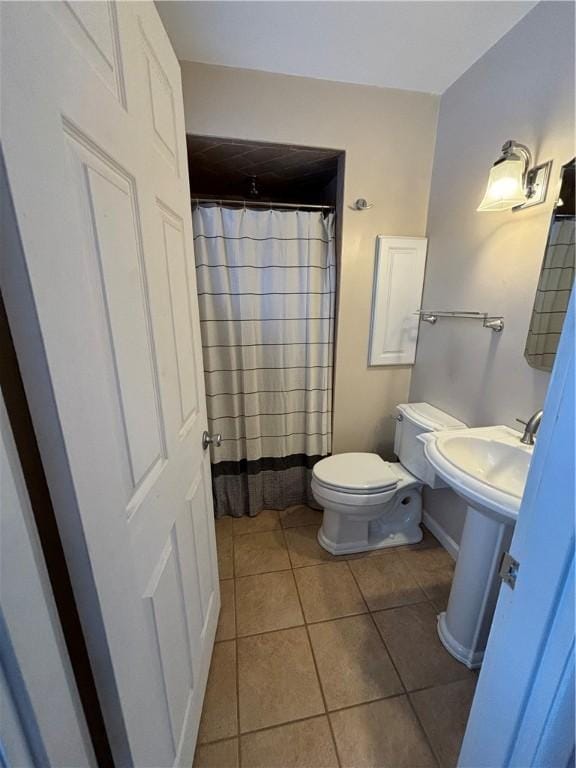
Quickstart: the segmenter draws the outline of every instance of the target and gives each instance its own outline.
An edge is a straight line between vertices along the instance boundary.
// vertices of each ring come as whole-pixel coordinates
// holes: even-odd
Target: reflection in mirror
[[[536,294],[525,350],[525,356],[530,366],[551,372],[574,280],[575,264],[575,176],[576,158],[562,168],[560,192],[553,214]]]

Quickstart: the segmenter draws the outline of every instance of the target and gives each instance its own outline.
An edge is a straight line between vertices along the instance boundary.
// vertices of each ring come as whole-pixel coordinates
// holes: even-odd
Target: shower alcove
[[[212,436],[211,451],[212,477],[216,517],[254,515],[265,509],[284,509],[299,504],[314,504],[310,483],[313,464],[331,452],[332,424],[332,382],[337,273],[337,242],[336,213],[342,177],[344,154],[334,150],[188,135],[187,143],[193,217],[196,278],[199,303],[209,432]]]

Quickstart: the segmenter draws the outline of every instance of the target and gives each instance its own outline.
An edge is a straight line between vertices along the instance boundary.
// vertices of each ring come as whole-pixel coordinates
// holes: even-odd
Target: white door
[[[73,766],[80,768],[97,766],[61,631],[27,492],[3,399],[0,394],[0,756],[5,754],[7,766]]]
[[[34,3],[2,3],[2,142],[22,251],[2,255],[0,278],[42,456],[72,578],[117,765],[160,766],[191,764],[219,606],[219,595],[208,453],[202,450],[201,438],[206,422],[179,65],[152,2],[80,2]]]
[[[574,569],[575,451],[574,442],[575,410],[575,295],[573,291],[544,407],[544,413],[510,550],[511,555],[520,562],[515,589],[502,585],[458,765],[462,768],[526,768],[530,766],[545,768],[567,768],[574,765],[575,730],[574,693]]]

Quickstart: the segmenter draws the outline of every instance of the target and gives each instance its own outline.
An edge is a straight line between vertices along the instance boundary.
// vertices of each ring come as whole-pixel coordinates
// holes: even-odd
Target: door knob
[[[204,431],[202,437],[202,446],[205,451],[211,444],[215,447],[221,447],[222,437],[221,433],[217,433],[213,435],[210,434],[206,431]]]

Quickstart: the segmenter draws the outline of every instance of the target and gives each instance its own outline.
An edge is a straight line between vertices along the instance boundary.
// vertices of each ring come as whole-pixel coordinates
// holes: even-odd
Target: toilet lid
[[[398,482],[398,478],[389,467],[388,463],[375,453],[343,453],[323,459],[314,466],[313,475],[321,484],[334,488],[339,488],[357,492],[376,492],[395,487]]]

